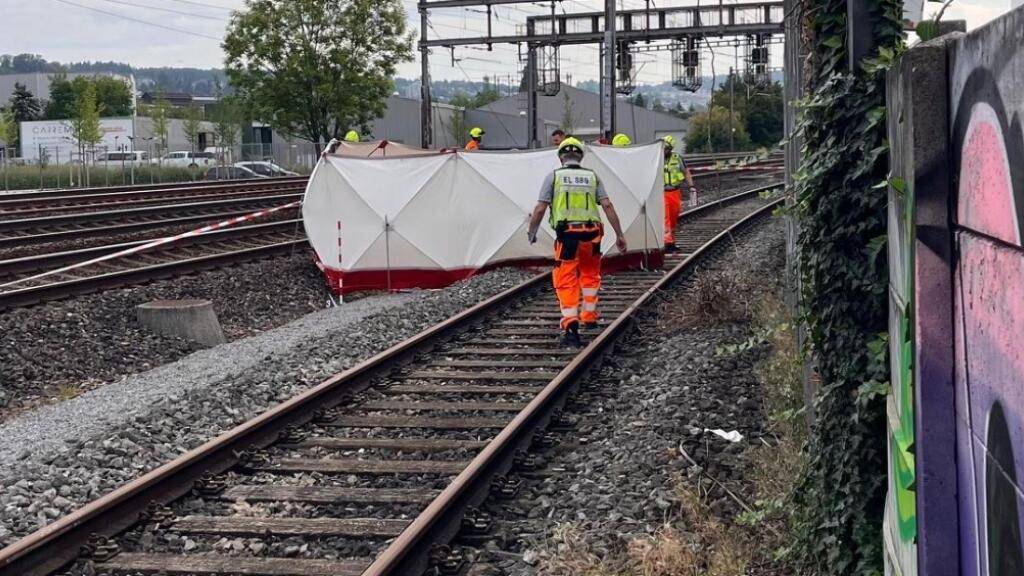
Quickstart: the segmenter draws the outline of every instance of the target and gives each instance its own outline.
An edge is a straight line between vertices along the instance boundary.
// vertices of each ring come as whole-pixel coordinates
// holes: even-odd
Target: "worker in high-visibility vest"
[[[683,201],[682,188],[685,184],[690,183],[689,189],[692,195],[696,191],[692,184],[693,180],[689,170],[680,156],[674,152],[675,140],[673,136],[667,135],[663,137],[664,160],[663,168],[664,188],[664,241],[666,253],[674,253],[679,251],[675,241],[674,230],[681,214]]]
[[[613,137],[612,141],[612,145],[616,147],[623,147],[630,146],[632,142],[629,136],[623,133],[618,133]]]
[[[546,211],[550,208],[549,222],[556,234],[554,255],[557,262],[553,272],[553,282],[559,302],[561,313],[560,327],[563,332],[563,343],[575,347],[583,346],[579,333],[581,321],[584,326],[596,326],[599,318],[597,307],[600,284],[601,246],[603,227],[598,208],[599,204],[616,235],[616,244],[620,252],[627,251],[627,244],[616,212],[601,182],[593,171],[580,166],[583,156],[583,144],[576,138],[568,137],[559,144],[558,153],[562,166],[547,177],[542,185],[538,201],[530,220],[527,240],[532,244],[536,242],[537,232]],[[582,313],[580,304],[582,294]]]
[[[470,131],[470,135],[471,139],[467,143],[464,150],[478,150],[483,136],[486,132],[484,130],[478,127],[473,127]]]
[[[346,142],[356,143],[360,142],[360,136],[358,132],[354,130],[349,130],[346,134],[344,138]]]

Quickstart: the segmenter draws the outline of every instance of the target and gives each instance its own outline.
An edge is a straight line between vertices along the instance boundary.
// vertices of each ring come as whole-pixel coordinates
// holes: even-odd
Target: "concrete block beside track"
[[[146,328],[156,333],[183,338],[209,346],[226,343],[226,339],[211,302],[207,300],[189,299],[187,300],[158,300],[139,305],[136,309],[139,323]]]

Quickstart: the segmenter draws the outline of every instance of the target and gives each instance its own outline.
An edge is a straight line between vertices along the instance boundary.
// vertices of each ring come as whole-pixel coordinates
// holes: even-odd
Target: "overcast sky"
[[[0,53],[35,53],[60,62],[110,60],[126,62],[135,66],[220,67],[224,57],[219,45],[232,9],[242,8],[245,0],[0,0],[0,36],[3,40]],[[431,73],[435,79],[479,79],[486,75],[504,77],[517,75],[520,68],[516,46],[495,46],[494,52],[465,48],[456,51],[457,64],[453,68],[448,50],[434,50]],[[459,9],[436,12],[432,17],[431,35],[443,34],[447,36],[476,35],[487,30],[482,12]],[[1009,10],[1012,0],[955,0],[946,18],[966,18],[972,29]],[[562,74],[571,74],[574,80],[594,78],[597,70],[597,49],[594,45],[562,48]],[[495,7],[494,34],[509,33],[529,14],[544,14],[547,9],[537,5]],[[638,82],[659,82],[669,79],[670,65],[666,52],[638,55]],[[560,8],[569,12],[601,9],[602,0],[563,0]],[[733,49],[723,49],[716,60],[716,72],[724,74],[736,59]],[[415,0],[402,0],[410,16],[410,28],[419,33]],[[400,66],[399,75],[412,78],[420,76],[418,61]],[[694,5],[698,0],[661,0],[657,5]],[[625,8],[643,8],[644,0],[619,0]],[[773,59],[778,63],[781,49],[774,47]],[[937,4],[927,4],[926,13],[935,11]],[[704,73],[710,74],[709,66],[705,66]]]

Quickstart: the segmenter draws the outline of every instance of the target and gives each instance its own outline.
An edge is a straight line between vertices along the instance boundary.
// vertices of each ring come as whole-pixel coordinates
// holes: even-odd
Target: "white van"
[[[116,163],[145,163],[149,161],[149,154],[145,151],[112,151],[103,153],[97,155],[95,159],[95,164]]]
[[[165,166],[198,167],[202,167],[214,165],[216,161],[215,155],[207,152],[173,151],[160,158],[158,162]]]

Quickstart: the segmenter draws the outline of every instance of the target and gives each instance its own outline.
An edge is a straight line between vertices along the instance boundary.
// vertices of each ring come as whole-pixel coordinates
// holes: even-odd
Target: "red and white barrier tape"
[[[33,276],[17,279],[0,285],[1,289],[24,282],[30,281],[92,265],[109,260],[140,252],[187,238],[194,237],[237,224],[270,215],[276,212],[301,205],[302,200],[293,202],[247,214],[206,226],[170,237],[161,238],[148,243],[82,262],[51,270]]]
[[[710,166],[704,167],[692,167],[690,172],[708,172],[731,171],[775,171],[785,169],[781,166],[776,166],[768,165],[766,166],[743,166],[731,167],[727,166],[721,167]]]

